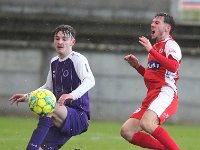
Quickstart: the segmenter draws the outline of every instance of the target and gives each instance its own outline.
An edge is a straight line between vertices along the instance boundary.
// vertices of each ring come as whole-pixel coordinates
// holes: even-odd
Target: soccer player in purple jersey
[[[82,133],[86,131],[88,127],[90,118],[90,108],[88,92],[95,84],[95,80],[86,57],[79,53],[72,50],[73,45],[74,47],[76,33],[73,27],[66,25],[60,25],[53,31],[54,43],[55,49],[58,55],[51,60],[50,67],[46,83],[39,89],[47,89],[53,92],[57,99],[57,103],[55,111],[47,116],[40,116],[39,121],[37,127],[33,132],[32,136],[27,146],[26,150],[55,150],[61,148],[71,137]],[[28,94],[16,94],[11,97],[10,101],[17,104],[17,106],[19,102],[27,102],[29,97],[30,93]]]

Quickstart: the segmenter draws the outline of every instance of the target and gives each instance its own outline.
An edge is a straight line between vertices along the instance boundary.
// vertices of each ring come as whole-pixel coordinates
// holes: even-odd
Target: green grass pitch
[[[123,122],[119,123],[105,122],[91,121],[89,129],[86,133],[73,137],[66,143],[62,149],[73,150],[78,147],[81,150],[141,150],[143,149],[138,147],[130,144],[121,138],[119,134],[120,128]],[[33,130],[37,124],[37,119],[26,118],[4,117],[0,117],[0,149],[5,150],[25,150],[27,142],[28,142]],[[200,146],[199,142],[200,138],[200,127],[192,125],[166,125],[164,126],[180,146],[182,150],[200,150]]]

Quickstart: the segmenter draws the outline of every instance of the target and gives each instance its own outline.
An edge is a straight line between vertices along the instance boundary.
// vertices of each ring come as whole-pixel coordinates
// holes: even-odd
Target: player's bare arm
[[[140,65],[138,60],[137,57],[132,54],[128,54],[130,55],[126,55],[124,58],[124,60],[128,62],[132,67],[137,69]]]
[[[13,95],[9,100],[11,103],[11,104],[16,103],[17,106],[19,102],[24,102],[26,98],[24,94],[17,94]]]
[[[139,38],[139,43],[143,45],[145,49],[149,52],[152,48],[152,44],[150,43],[149,39],[145,38],[147,37],[142,36],[140,37]]]

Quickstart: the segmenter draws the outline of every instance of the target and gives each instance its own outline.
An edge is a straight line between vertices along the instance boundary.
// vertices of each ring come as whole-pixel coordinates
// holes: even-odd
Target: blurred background
[[[87,57],[96,80],[96,86],[90,91],[92,115],[92,119],[97,120],[125,121],[133,111],[137,109],[146,94],[146,89],[142,77],[123,60],[124,55],[131,53],[135,54],[145,66],[147,62],[147,53],[138,42],[138,37],[142,35],[149,37],[151,20],[157,12],[166,12],[174,16],[177,25],[173,36],[180,46],[182,50],[183,56],[180,72],[180,79],[178,83],[179,93],[179,111],[167,122],[176,124],[183,123],[200,123],[200,102],[199,98],[200,94],[200,73],[199,69],[200,59],[200,0],[115,0],[33,0],[0,0],[0,115],[5,116],[26,116],[28,117],[33,115],[29,110],[26,104],[20,104],[19,107],[10,104],[8,100],[14,93],[26,93],[36,89],[45,83],[51,57],[56,55],[52,43],[53,38],[51,31],[57,26],[61,24],[68,24],[74,27],[77,31],[77,43],[74,49]]]

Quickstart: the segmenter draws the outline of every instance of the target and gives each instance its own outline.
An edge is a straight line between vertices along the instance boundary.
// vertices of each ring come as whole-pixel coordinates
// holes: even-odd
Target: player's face
[[[164,17],[162,16],[158,16],[154,18],[151,23],[151,37],[152,39],[156,39],[156,41],[159,41],[165,39],[169,34],[170,29],[170,25],[166,24],[164,21]]]
[[[61,58],[63,58],[67,56],[72,50],[72,46],[75,44],[75,40],[71,34],[66,33],[62,31],[59,31],[54,37],[54,44],[56,51]]]

